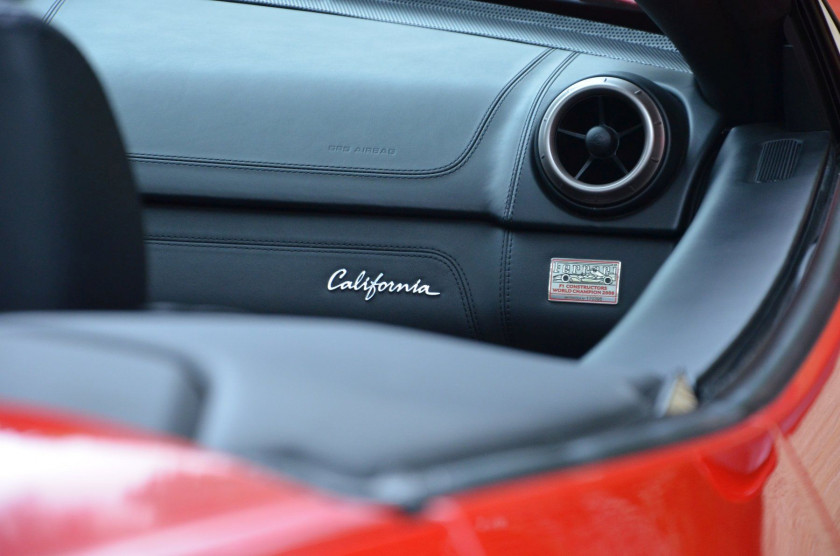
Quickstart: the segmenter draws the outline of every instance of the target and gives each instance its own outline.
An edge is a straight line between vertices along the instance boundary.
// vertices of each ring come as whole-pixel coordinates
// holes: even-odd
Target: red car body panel
[[[836,372],[840,342],[840,305],[821,336],[785,391],[771,404],[735,427],[671,447],[438,498],[416,515],[317,491],[238,461],[176,441],[69,416],[6,404],[0,407],[0,450],[7,458],[0,467],[0,554],[64,553],[127,554],[352,554],[442,554],[651,553],[718,554],[840,552],[840,487],[835,468],[840,455],[840,372]]]

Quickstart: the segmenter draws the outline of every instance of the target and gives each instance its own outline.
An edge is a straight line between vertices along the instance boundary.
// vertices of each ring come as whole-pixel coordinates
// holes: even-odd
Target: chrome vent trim
[[[657,102],[641,87],[625,79],[607,76],[598,76],[579,81],[561,92],[549,106],[543,119],[537,137],[538,154],[543,170],[554,187],[563,195],[575,202],[592,207],[601,207],[618,204],[635,196],[649,186],[663,163],[668,142],[667,125]],[[589,158],[578,168],[567,168],[563,161],[565,153],[559,146],[561,134],[584,142]],[[566,129],[566,122],[575,109],[594,98],[599,106],[599,116],[589,129]],[[638,119],[638,124],[626,129],[612,129],[610,120],[616,115],[605,114],[604,98],[614,105],[618,103],[636,112],[628,115]],[[597,138],[597,128],[609,131],[615,146],[612,154],[593,154],[591,137]],[[639,142],[640,153],[632,165],[618,157],[623,141],[630,142],[632,133],[643,134],[643,139],[636,137],[631,140]],[[587,174],[593,164],[615,167],[616,179],[588,180]]]

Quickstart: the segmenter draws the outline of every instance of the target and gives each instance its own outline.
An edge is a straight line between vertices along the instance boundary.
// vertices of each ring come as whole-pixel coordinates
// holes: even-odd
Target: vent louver
[[[561,93],[548,108],[539,130],[538,147],[541,164],[550,181],[561,194],[578,203],[592,207],[601,207],[618,204],[638,194],[650,184],[663,160],[667,141],[667,132],[665,122],[656,102],[642,89],[630,81],[614,77],[594,77],[576,83]]]

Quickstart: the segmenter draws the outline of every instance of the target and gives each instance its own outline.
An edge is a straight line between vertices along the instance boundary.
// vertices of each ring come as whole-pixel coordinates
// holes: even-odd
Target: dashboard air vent
[[[603,207],[620,203],[638,194],[651,183],[663,161],[667,142],[667,126],[657,103],[639,86],[627,80],[615,77],[593,77],[579,82],[564,90],[550,105],[541,124],[538,137],[538,151],[542,167],[554,187],[568,199],[588,207]]]

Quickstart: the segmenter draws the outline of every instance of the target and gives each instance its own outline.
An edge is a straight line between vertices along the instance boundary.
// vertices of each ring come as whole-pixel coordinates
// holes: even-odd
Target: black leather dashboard
[[[639,449],[635,426],[653,424],[648,438],[660,445],[663,428],[696,417],[713,427],[744,418],[746,405],[735,404],[725,418],[710,393],[732,384],[720,363],[745,356],[762,324],[781,317],[814,260],[832,275],[819,250],[836,253],[831,243],[816,245],[829,210],[836,155],[828,132],[771,122],[737,126],[720,134],[721,118],[698,97],[692,77],[677,64],[655,63],[637,34],[617,56],[618,30],[605,30],[603,53],[560,28],[547,41],[517,29],[469,25],[485,13],[467,0],[440,0],[447,18],[400,21],[395,1],[383,0],[372,14],[324,14],[209,0],[174,4],[60,0],[29,2],[44,18],[68,29],[94,61],[119,112],[144,196],[145,235],[153,300],[266,312],[377,320],[578,358],[553,357],[404,329],[330,319],[156,311],[7,315],[0,319],[0,389],[4,397],[77,411],[182,436],[250,458],[324,487],[411,507],[436,494],[590,460],[608,444],[613,455]],[[574,82],[594,74],[647,83],[631,94],[652,93],[667,116],[670,148],[650,194],[614,213],[585,213],[563,201],[544,179],[534,134],[552,99]],[[108,230],[140,254],[138,208],[114,204],[136,201],[113,122],[102,120],[104,109],[69,111],[68,93],[16,115],[18,128],[38,122],[67,133],[69,149],[13,161],[26,166],[84,150],[53,182],[34,172],[44,190],[23,182],[27,203],[37,205],[63,191],[79,194],[36,219],[48,239],[67,234],[44,224],[104,208],[108,223],[72,229]],[[618,304],[552,303],[545,297],[554,257],[621,262]],[[706,409],[672,419],[670,402],[679,383]],[[99,114],[100,129],[84,128],[111,150],[75,133],[78,114]],[[102,95],[76,52],[74,60],[88,86],[76,91],[83,100]],[[84,232],[69,243],[81,262],[97,245]],[[116,240],[100,263],[118,269],[128,260]],[[140,294],[142,285],[106,275],[112,289]],[[371,143],[381,133],[397,143],[353,147],[353,136]],[[614,276],[600,269],[587,276],[601,287]],[[73,75],[48,56],[40,67]],[[356,165],[336,166],[332,157],[360,157]],[[27,40],[44,27],[26,17]],[[388,46],[379,58],[370,56],[369,45]],[[420,0],[411,9],[437,4],[435,0]],[[271,5],[309,0],[264,0]],[[113,219],[133,226],[128,234]]]
[[[721,119],[699,97],[692,78],[673,51],[645,47],[631,34],[604,37],[602,48],[562,29],[551,36],[553,45],[567,36],[569,48],[548,47],[534,35],[517,35],[515,41],[439,29],[471,20],[470,3],[440,15],[438,29],[298,10],[206,0],[88,1],[67,0],[47,15],[79,45],[103,80],[120,122],[141,191],[146,195],[151,292],[153,300],[219,305],[255,311],[350,317],[385,321],[571,356],[580,356],[609,331],[633,303],[669,253],[682,230],[703,157],[718,138]],[[569,209],[549,191],[535,161],[533,134],[547,106],[559,92],[582,78],[609,74],[640,76],[655,83],[673,106],[673,164],[659,195],[646,204],[618,217],[594,218]],[[545,296],[551,257],[621,260],[623,268],[620,302],[614,306],[550,303]],[[343,268],[351,279],[362,273],[411,284],[420,279],[440,296],[380,295],[373,299],[327,289],[329,278]]]

